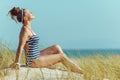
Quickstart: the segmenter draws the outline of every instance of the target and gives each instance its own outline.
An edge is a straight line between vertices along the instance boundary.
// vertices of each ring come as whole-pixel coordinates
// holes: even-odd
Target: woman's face
[[[30,10],[25,10],[25,16],[24,17],[28,18],[26,19],[31,21],[34,17],[35,19],[35,16],[33,16],[32,12],[28,11]]]

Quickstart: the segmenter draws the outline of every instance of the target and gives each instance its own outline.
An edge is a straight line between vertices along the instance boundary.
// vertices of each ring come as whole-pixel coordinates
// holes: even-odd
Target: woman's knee
[[[56,44],[56,45],[51,46],[54,48],[60,48],[60,45]]]
[[[52,47],[57,50],[58,53],[63,53],[62,49],[61,49],[60,45],[53,45]]]

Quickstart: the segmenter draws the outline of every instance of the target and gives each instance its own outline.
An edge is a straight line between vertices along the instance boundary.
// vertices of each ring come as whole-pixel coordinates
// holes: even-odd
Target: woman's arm
[[[20,61],[21,54],[25,44],[28,39],[28,33],[26,28],[22,27],[19,37],[19,43],[16,54],[15,63],[19,63]]]

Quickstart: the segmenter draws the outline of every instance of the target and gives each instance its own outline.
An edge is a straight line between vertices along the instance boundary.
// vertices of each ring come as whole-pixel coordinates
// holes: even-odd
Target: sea
[[[92,55],[104,55],[102,56],[115,55],[113,54],[118,55],[120,55],[120,49],[63,49],[64,52],[67,56],[72,57],[76,57],[81,58],[79,57],[84,57]]]

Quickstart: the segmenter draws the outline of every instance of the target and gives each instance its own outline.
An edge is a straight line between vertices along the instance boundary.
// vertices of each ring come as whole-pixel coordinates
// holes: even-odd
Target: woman
[[[12,19],[16,21],[17,22],[22,23],[22,27],[21,30],[19,37],[19,44],[17,49],[16,56],[15,60],[11,67],[14,68],[20,67],[20,63],[19,65],[21,54],[23,49],[25,50],[26,64],[29,67],[35,68],[39,68],[48,67],[59,62],[63,63],[64,65],[72,71],[78,73],[83,74],[83,71],[67,57],[62,50],[59,45],[54,45],[49,47],[45,49],[40,51],[40,53],[38,49],[39,49],[38,43],[39,39],[38,37],[32,29],[31,27],[31,23],[34,18],[33,14],[28,10],[26,9],[20,9],[19,7],[16,7],[12,8],[9,12],[9,13]]]

